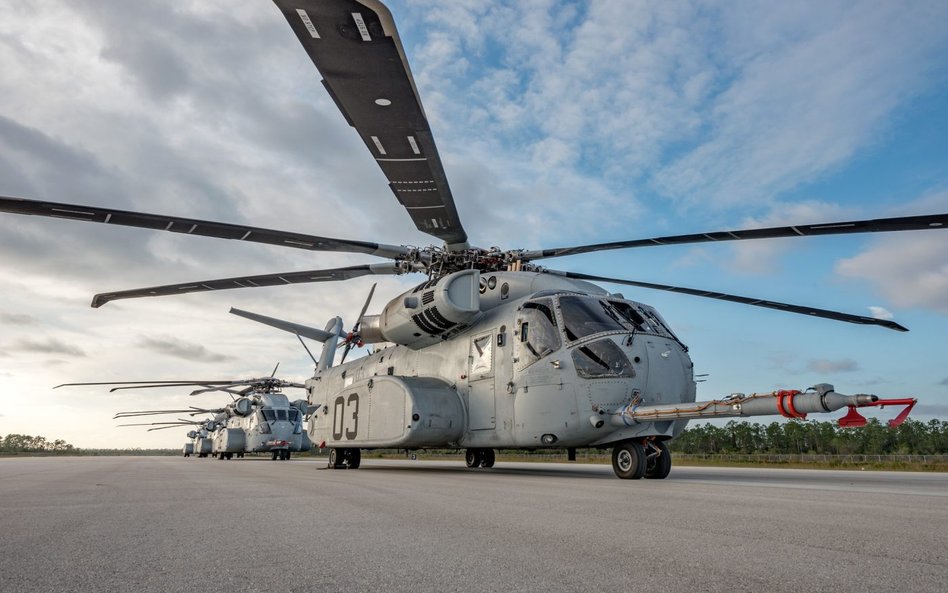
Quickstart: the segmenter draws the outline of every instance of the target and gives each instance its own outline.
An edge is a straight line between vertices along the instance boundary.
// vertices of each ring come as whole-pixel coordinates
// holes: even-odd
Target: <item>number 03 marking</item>
[[[342,440],[344,434],[347,440],[352,440],[356,438],[358,433],[358,421],[359,399],[358,394],[353,393],[347,397],[339,396],[334,400],[333,431],[333,440]]]

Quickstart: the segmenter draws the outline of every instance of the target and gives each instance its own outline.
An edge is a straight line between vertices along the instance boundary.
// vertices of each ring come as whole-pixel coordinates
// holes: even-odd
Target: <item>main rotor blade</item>
[[[606,282],[664,291],[680,293],[784,311],[863,325],[876,325],[899,331],[909,331],[905,327],[890,320],[885,320],[833,311],[760,299],[746,297],[717,292],[613,278],[597,276],[580,273],[546,270],[545,272],[574,279],[598,282]]]
[[[0,212],[43,216],[142,228],[186,234],[267,244],[313,251],[346,252],[359,253],[394,259],[403,257],[410,252],[410,248],[369,242],[330,238],[249,226],[90,206],[40,201],[21,198],[0,196]]]
[[[131,381],[109,382],[91,382],[69,383],[57,385],[53,389],[68,386],[88,386],[111,385],[122,385],[127,387],[121,387],[116,389],[132,389],[166,387],[175,387],[199,385],[208,385],[230,384],[234,380],[196,381],[191,381],[181,380],[179,381]],[[113,389],[109,392],[117,390]]]
[[[94,296],[91,306],[97,308],[111,301],[122,299],[175,295],[190,293],[253,287],[276,286],[281,285],[346,280],[372,274],[380,275],[401,273],[401,269],[394,261],[385,263],[361,265],[334,269],[294,272],[238,277],[142,288],[110,293],[101,293]]]
[[[122,427],[143,426],[151,426],[168,425],[167,427],[175,426],[179,426],[196,425],[203,424],[203,421],[184,421],[166,422],[140,423],[120,424],[116,426]]]
[[[948,229],[948,213],[927,215],[826,223],[810,225],[801,225],[677,235],[570,247],[525,251],[521,253],[522,260],[527,261],[599,251],[665,245],[676,245],[711,242],[847,234],[937,229]]]
[[[467,249],[467,236],[461,224],[439,155],[391,14],[378,0],[274,0],[323,78],[323,84],[349,124],[354,127],[383,171],[396,198],[406,208],[418,230],[443,240],[450,250]]]
[[[193,416],[197,414],[219,414],[224,411],[224,408],[219,408],[215,410],[207,410],[192,406],[186,410],[142,410],[130,412],[116,412],[115,416],[111,416],[113,421],[119,418],[133,418],[137,416],[159,416],[163,414],[184,414],[188,413]]]
[[[189,424],[183,424],[179,426],[168,426],[158,427],[152,428],[147,430],[148,432],[167,429],[179,428],[182,426],[186,426]]]

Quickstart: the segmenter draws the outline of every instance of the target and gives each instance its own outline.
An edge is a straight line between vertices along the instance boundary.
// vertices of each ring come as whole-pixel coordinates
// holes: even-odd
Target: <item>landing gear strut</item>
[[[634,441],[627,441],[618,444],[614,447],[612,457],[612,464],[616,476],[622,479],[638,479],[642,478],[646,470],[646,454],[642,445]]]
[[[670,452],[664,442],[660,441],[650,441],[646,448],[646,467],[644,475],[645,479],[663,479],[667,477],[671,469],[672,461]]]

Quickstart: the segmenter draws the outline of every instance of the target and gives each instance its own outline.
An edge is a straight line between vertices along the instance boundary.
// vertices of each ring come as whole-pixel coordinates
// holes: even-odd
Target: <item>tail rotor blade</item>
[[[351,349],[354,342],[361,342],[359,331],[362,321],[371,302],[377,283],[374,283],[371,288],[367,298],[361,310],[353,329],[348,333],[344,341],[345,344],[340,363],[344,362]]]

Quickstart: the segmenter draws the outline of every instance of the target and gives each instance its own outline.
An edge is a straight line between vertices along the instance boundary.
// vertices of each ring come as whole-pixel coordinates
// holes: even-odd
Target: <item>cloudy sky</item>
[[[941,2],[710,2],[390,0],[461,215],[474,244],[535,248],[737,228],[948,212],[948,4]],[[48,0],[0,3],[0,195],[113,207],[396,244],[429,245],[397,203],[369,154],[320,86],[318,75],[279,11],[270,2],[194,1]],[[39,434],[87,447],[180,446],[183,434],[115,427],[110,415],[119,410],[221,404],[217,398],[156,391],[109,394],[106,389],[50,389],[70,381],[250,377],[269,373],[278,361],[286,378],[303,379],[313,365],[293,337],[227,314],[230,305],[321,327],[334,314],[352,321],[374,279],[115,302],[94,311],[88,304],[96,292],[231,276],[353,265],[375,260],[367,256],[322,254],[50,219],[2,215],[0,233],[0,433]],[[926,231],[879,236],[792,239],[736,245],[684,246],[576,256],[548,262],[551,267],[734,293],[894,319],[912,329],[905,334],[677,295],[608,287],[658,307],[689,346],[698,372],[711,374],[699,387],[699,398],[832,382],[841,392],[920,397],[917,418],[948,417],[948,232]],[[419,278],[380,279],[372,312]]]

